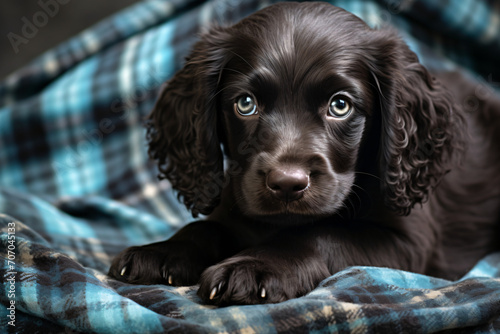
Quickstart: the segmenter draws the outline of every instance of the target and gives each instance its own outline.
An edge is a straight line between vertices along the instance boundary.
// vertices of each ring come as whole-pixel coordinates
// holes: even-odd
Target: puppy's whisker
[[[355,206],[350,197],[347,198],[347,203],[344,202],[345,203],[343,203],[346,209],[348,214],[349,214],[349,219],[353,219],[355,216]],[[350,206],[346,204],[346,203],[350,204]]]
[[[238,70],[231,68],[224,68],[225,71],[231,71],[239,74],[244,78],[248,80],[252,79],[251,78],[250,76]]]
[[[237,53],[232,50],[230,50],[228,51],[232,53],[232,54],[236,56],[245,62],[253,71],[257,71],[253,65],[249,63],[246,59]]]
[[[374,174],[364,172],[360,172],[356,171],[353,173],[357,174],[369,176],[374,178],[380,181],[384,181],[380,177]]]
[[[333,216],[337,216],[339,217],[343,220],[345,220],[344,216],[342,215],[341,210],[339,210],[333,214],[335,215]],[[343,203],[342,205],[344,205]]]
[[[213,100],[215,98],[222,92],[227,89],[231,87],[227,86],[225,87],[224,87],[220,89],[209,99],[207,103],[210,104]]]
[[[367,194],[370,194],[367,191],[360,186],[355,184],[353,184],[352,192],[356,197],[361,204],[362,200],[361,198],[356,191],[357,190],[359,189],[360,190]]]

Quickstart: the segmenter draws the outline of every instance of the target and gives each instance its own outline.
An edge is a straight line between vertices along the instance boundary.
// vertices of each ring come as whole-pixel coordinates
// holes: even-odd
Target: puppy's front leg
[[[123,251],[114,259],[108,274],[121,281],[138,284],[166,284],[178,286],[185,285],[192,285],[197,283],[203,270],[225,258],[230,256],[241,250],[240,242],[233,232],[221,224],[215,221],[197,221],[187,225],[168,240],[143,246],[137,246],[128,248]]]
[[[313,243],[296,236],[286,235],[269,241],[263,244],[246,249],[236,255],[208,268],[202,275],[198,295],[207,303],[221,306],[237,304],[249,304],[276,303],[303,295],[315,288],[319,282],[330,275],[325,260]]]
[[[356,265],[385,267],[422,272],[427,268],[432,242],[427,239],[418,240],[419,233],[411,234],[399,229],[357,223],[331,224],[326,223],[303,228],[289,229],[262,244],[246,249],[236,255],[208,268],[202,273],[198,295],[207,303],[218,305],[273,303],[279,302],[304,295],[316,287],[319,282],[330,275],[347,267]]]

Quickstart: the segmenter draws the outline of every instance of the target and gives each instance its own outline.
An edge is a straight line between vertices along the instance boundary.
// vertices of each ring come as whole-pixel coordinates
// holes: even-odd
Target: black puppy
[[[444,78],[457,99],[419,63],[417,57],[397,35],[390,31],[371,29],[354,15],[325,3],[280,3],[258,12],[231,27],[210,29],[195,46],[185,65],[164,88],[148,122],[149,154],[159,162],[160,176],[169,180],[193,215],[206,214],[210,218],[189,224],[167,241],[125,250],[113,262],[110,275],[120,280],[133,283],[183,285],[200,284],[199,294],[205,302],[218,305],[278,302],[306,294],[327,276],[354,264],[389,267],[448,278],[459,278],[479,259],[499,246],[500,188],[500,104],[498,100],[482,101],[476,114],[466,114],[457,102],[472,92],[472,86],[458,77]]]

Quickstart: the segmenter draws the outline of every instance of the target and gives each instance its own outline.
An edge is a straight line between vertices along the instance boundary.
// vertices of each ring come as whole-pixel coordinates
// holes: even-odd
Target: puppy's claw
[[[260,293],[260,297],[263,299],[267,298],[266,297],[266,291],[264,287],[262,287]]]
[[[120,272],[120,276],[124,276],[126,272],[127,266],[124,266]]]
[[[167,281],[168,285],[173,285],[173,276],[168,272],[167,268],[164,268],[162,272],[163,278],[164,279]]]
[[[215,297],[218,291],[218,288],[216,287],[214,287],[211,291],[209,298],[211,300],[213,300]]]

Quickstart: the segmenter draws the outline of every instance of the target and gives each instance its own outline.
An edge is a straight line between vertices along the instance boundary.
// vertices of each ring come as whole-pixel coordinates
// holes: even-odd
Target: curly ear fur
[[[449,170],[449,163],[462,153],[464,144],[459,134],[464,131],[464,122],[462,114],[454,103],[450,94],[427,70],[423,65],[419,63],[418,58],[393,31],[373,31],[378,36],[371,42],[374,47],[371,62],[371,69],[379,90],[382,123],[380,163],[382,178],[382,189],[387,207],[402,215],[408,215],[415,204],[425,202],[431,190]]]
[[[179,191],[178,196],[195,217],[200,213],[209,214],[218,204],[220,199],[221,185],[215,178],[223,174],[223,157],[220,146],[219,136],[217,132],[216,94],[221,71],[224,65],[225,53],[223,43],[226,39],[223,28],[215,28],[204,34],[194,47],[184,66],[164,87],[146,124],[149,144],[149,155],[159,163],[159,179],[169,179],[174,189]]]

